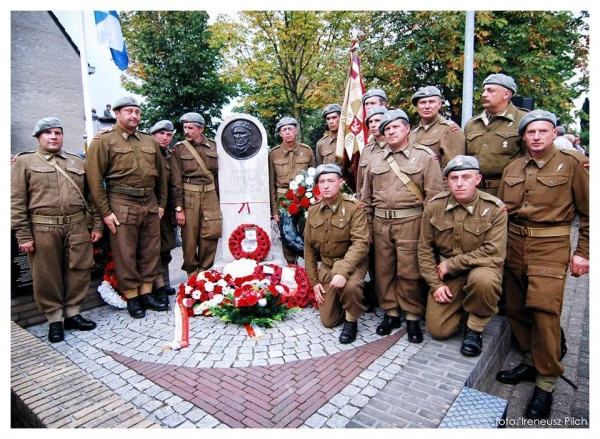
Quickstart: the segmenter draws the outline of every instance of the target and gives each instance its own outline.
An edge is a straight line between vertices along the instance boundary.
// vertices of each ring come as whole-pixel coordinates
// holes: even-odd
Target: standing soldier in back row
[[[317,142],[315,150],[316,160],[318,165],[323,164],[328,164],[333,163],[342,166],[342,159],[336,156],[337,139],[340,120],[340,116],[342,109],[339,104],[330,104],[322,111],[322,116],[327,124],[329,133],[328,135],[323,137]]]
[[[539,419],[548,417],[552,408],[554,386],[565,370],[561,362],[561,315],[565,283],[568,268],[576,278],[589,272],[589,187],[588,158],[575,151],[559,150],[552,142],[557,136],[556,117],[553,113],[539,109],[527,114],[519,123],[519,134],[527,142],[528,153],[507,166],[503,175],[499,195],[504,201],[508,210],[508,240],[503,287],[506,295],[507,317],[516,343],[523,356],[522,363],[513,369],[499,372],[496,378],[503,383],[516,384],[522,381],[535,382],[535,389],[525,413],[528,418]],[[577,246],[571,256],[571,227],[576,215],[580,217]]]
[[[496,196],[504,168],[516,158],[523,155],[526,151],[526,147],[517,133],[520,120],[528,111],[514,106],[511,101],[512,96],[516,93],[517,87],[513,78],[503,74],[491,74],[483,82],[482,104],[485,110],[480,114],[472,118],[465,124],[464,131],[466,139],[466,154],[476,157],[479,163],[482,176],[482,181],[479,187],[484,191]]]
[[[117,100],[113,106],[117,123],[109,131],[98,133],[92,141],[88,153],[85,169],[92,199],[110,231],[110,240],[118,286],[126,296],[128,313],[134,318],[145,318],[145,310],[165,311],[169,308],[152,294],[153,283],[159,273],[160,257],[160,220],[167,202],[167,182],[163,167],[160,148],[151,135],[137,130],[141,119],[140,106],[135,98],[128,96]]]
[[[90,208],[85,196],[86,189],[83,160],[78,156],[63,151],[63,126],[57,118],[47,117],[37,122],[33,132],[39,143],[38,151],[20,154],[15,158],[11,171],[11,227],[15,232],[19,249],[28,255],[32,272],[34,300],[39,310],[44,313],[49,323],[48,340],[53,343],[63,341],[64,329],[93,330],[97,324],[80,316],[80,308],[89,289],[91,269],[94,263],[92,242],[97,242],[102,236],[104,226],[100,216],[94,210],[93,229],[90,235],[85,218],[85,210]]]
[[[222,232],[222,219],[219,200],[218,173],[218,163],[216,143],[204,135],[205,124],[204,119],[199,113],[191,112],[183,115],[180,119],[184,132],[186,140],[178,143],[174,146],[171,161],[171,182],[176,222],[181,227],[183,255],[183,263],[182,268],[190,276],[196,273],[210,269],[214,263],[218,242]]]
[[[443,117],[439,113],[442,106],[441,90],[434,86],[427,86],[419,89],[412,97],[412,104],[416,109],[420,117],[420,121],[418,125],[412,129],[409,137],[412,142],[429,147],[437,156],[441,169],[445,168],[450,160],[457,156],[465,153],[465,138],[464,134],[458,125],[454,122]]]

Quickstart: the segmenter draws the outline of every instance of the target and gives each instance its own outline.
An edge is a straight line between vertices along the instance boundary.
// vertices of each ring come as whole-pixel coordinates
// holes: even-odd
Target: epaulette
[[[342,198],[343,200],[352,202],[355,204],[359,204],[359,202],[356,197],[355,195],[343,194],[342,193]]]
[[[72,156],[74,156],[82,160],[84,160],[84,158],[82,158],[79,154],[73,153],[66,151],[62,151],[66,154]]]
[[[436,195],[431,198],[430,202],[438,199],[445,198],[446,198],[451,195],[451,192],[449,191],[443,191],[436,194]]]
[[[32,154],[37,152],[35,151],[22,151],[24,152],[20,152],[14,155],[13,157],[16,157],[27,154]]]
[[[306,148],[312,151],[313,149],[309,146],[303,143],[298,143],[298,145]]]
[[[115,131],[115,127],[114,125],[110,127],[102,129],[96,133],[96,135],[101,134],[99,135],[103,135],[114,132]]]
[[[457,127],[460,128],[457,123],[450,119],[447,119],[442,117],[439,119],[439,123],[445,125],[453,127]]]
[[[577,151],[573,150],[567,150],[559,148],[556,149],[562,153],[568,155],[572,157],[578,161],[580,163],[586,162],[586,161],[590,159],[586,156]]]
[[[504,204],[503,201],[498,198],[497,197],[486,192],[480,191],[479,190],[479,195],[481,199],[492,202],[493,203],[500,208],[504,208]]]
[[[416,133],[421,127],[422,126],[418,125],[409,132],[411,133]]]
[[[431,155],[438,157],[437,156],[437,155],[428,147],[424,145],[416,143],[413,143],[413,147],[417,149],[419,149],[425,151]]]
[[[269,152],[273,152],[274,151],[282,146],[282,144],[278,144],[280,145],[277,145],[271,148]]]

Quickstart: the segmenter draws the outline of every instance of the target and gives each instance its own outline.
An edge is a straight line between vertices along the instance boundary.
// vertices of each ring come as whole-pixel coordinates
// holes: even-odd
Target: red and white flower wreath
[[[271,243],[267,233],[259,226],[255,224],[242,224],[235,229],[229,238],[228,243],[229,249],[234,258],[238,260],[242,258],[251,259],[260,262],[266,257],[270,249]],[[256,235],[256,246],[252,251],[247,247],[253,247],[247,245],[247,231],[255,231]]]

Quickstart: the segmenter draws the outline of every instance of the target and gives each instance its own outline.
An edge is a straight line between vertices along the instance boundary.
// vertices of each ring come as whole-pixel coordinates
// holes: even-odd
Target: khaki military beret
[[[415,106],[419,99],[429,97],[436,96],[441,98],[441,91],[437,87],[433,86],[426,86],[418,89],[416,93],[412,97],[411,102]]]
[[[490,84],[499,85],[512,91],[513,94],[515,94],[517,90],[517,86],[515,80],[510,76],[503,74],[499,73],[497,74],[492,74],[487,77],[483,82],[483,86]]]
[[[443,176],[446,177],[449,173],[453,171],[476,170],[480,170],[478,159],[472,156],[462,155],[458,155],[448,162],[446,166],[443,171]]]
[[[52,128],[63,128],[63,127],[59,119],[54,117],[47,117],[38,121],[35,126],[32,136],[36,137],[43,132]]]
[[[174,126],[171,121],[167,120],[162,120],[154,124],[150,130],[150,133],[153,134],[159,131],[174,131]]]
[[[295,119],[291,117],[283,117],[276,125],[276,130],[274,130],[278,133],[282,127],[288,125],[292,125],[296,127],[298,126],[296,119]]]
[[[323,174],[335,173],[342,177],[342,171],[340,167],[336,164],[330,163],[332,164],[322,164],[318,166],[317,167],[315,173],[315,181],[319,182],[318,181],[319,176]]]
[[[518,134],[522,137],[526,127],[529,123],[535,121],[547,121],[553,124],[555,128],[557,124],[557,119],[555,115],[551,112],[540,109],[536,109],[526,114],[521,120],[519,124],[518,130]]]
[[[363,96],[362,99],[362,103],[364,104],[366,100],[372,97],[379,97],[385,101],[387,102],[387,98],[386,94],[382,89],[376,88],[371,88],[373,89],[369,89]]]
[[[377,114],[384,114],[389,111],[386,107],[382,106],[372,106],[374,107],[370,107],[367,111],[367,115],[365,121],[368,124],[371,117]]]
[[[136,99],[132,96],[127,96],[119,98],[113,105],[113,110],[117,110],[123,107],[133,106],[138,107],[139,109],[140,105]]]
[[[188,123],[197,123],[201,125],[205,125],[205,123],[204,119],[199,113],[193,112],[189,112],[180,117],[180,122],[181,124]]]
[[[395,120],[402,119],[409,123],[409,119],[406,113],[402,110],[397,109],[395,110],[390,110],[384,114],[380,122],[378,129],[379,133],[383,136],[385,127]]]
[[[339,104],[331,104],[327,106],[326,106],[324,110],[322,112],[322,117],[324,118],[329,114],[334,113],[336,112],[341,114],[342,108]]]

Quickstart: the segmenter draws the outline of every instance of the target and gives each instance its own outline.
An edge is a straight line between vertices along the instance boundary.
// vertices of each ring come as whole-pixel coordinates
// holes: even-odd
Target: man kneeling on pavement
[[[426,312],[426,329],[434,339],[446,339],[458,331],[464,318],[466,322],[463,341],[460,351],[465,356],[478,356],[482,349],[482,332],[488,322],[499,311],[497,306],[502,287],[502,273],[507,241],[507,213],[504,203],[498,198],[476,189],[482,178],[477,159],[471,156],[458,155],[449,162],[443,172],[450,190],[437,194],[426,207],[423,213],[418,251],[419,265],[422,276],[429,286],[430,292],[428,296]]]
[[[345,322],[339,338],[341,344],[354,342],[357,334],[357,320],[367,308],[362,304],[364,279],[368,268],[369,232],[366,215],[357,200],[351,199],[340,192],[343,181],[341,168],[335,164],[324,164],[318,166],[315,173],[315,180],[318,184],[322,199],[309,208],[304,237],[305,247],[304,251],[305,267],[316,298],[322,323],[326,327],[332,327]],[[322,263],[318,266],[319,257]]]

